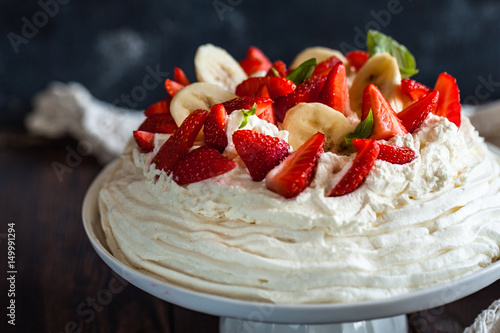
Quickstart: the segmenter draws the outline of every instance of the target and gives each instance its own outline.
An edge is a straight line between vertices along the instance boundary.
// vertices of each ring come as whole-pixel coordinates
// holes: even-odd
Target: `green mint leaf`
[[[246,126],[248,122],[248,117],[254,115],[255,115],[257,106],[255,102],[251,109],[247,110],[243,109],[242,112],[243,116],[243,120],[239,127],[239,129],[240,129]]]
[[[394,57],[397,61],[400,71],[402,77],[405,78],[411,77],[417,73],[415,58],[405,46],[400,44],[390,37],[378,31],[370,30],[367,35],[367,47],[370,57],[378,53],[388,53]]]
[[[313,72],[315,67],[317,64],[316,58],[312,58],[310,59],[305,61],[289,74],[285,77],[290,80],[295,84],[299,84],[303,82],[308,78],[310,77]]]
[[[275,76],[279,77],[280,76],[278,71],[273,67],[272,66],[271,70]]]
[[[355,137],[356,138],[362,139],[367,138],[372,134],[373,128],[373,113],[371,109],[370,109],[368,114],[366,118],[360,122],[353,132],[348,133],[344,139],[345,143],[348,147],[352,145],[352,141]]]

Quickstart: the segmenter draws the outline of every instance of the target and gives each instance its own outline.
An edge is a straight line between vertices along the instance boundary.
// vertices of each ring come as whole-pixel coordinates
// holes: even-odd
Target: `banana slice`
[[[232,92],[234,92],[238,84],[248,78],[248,76],[236,60],[224,49],[210,44],[206,44],[199,47],[195,55],[195,59],[194,60],[196,75],[199,82],[206,82],[218,85]]]
[[[170,107],[170,112],[176,123],[179,126],[190,113],[197,109],[201,109],[210,110],[212,105],[232,99],[236,97],[233,93],[215,84],[204,82],[196,82],[182,88],[176,93],[172,99]]]
[[[361,68],[354,78],[349,91],[351,109],[357,113],[360,118],[361,114],[363,90],[368,84],[372,83],[376,85],[387,100],[392,105],[399,105],[399,99],[398,88],[400,85],[401,77],[397,61],[394,57],[387,53],[380,53],[372,56]]]
[[[345,64],[347,64],[347,60],[344,55],[340,51],[324,47],[318,47],[310,47],[305,49],[298,54],[290,65],[290,69],[294,69],[298,67],[301,63],[307,60],[312,58],[316,58],[318,64],[319,63],[331,57],[331,56],[335,56],[339,59]],[[346,66],[346,70],[347,68],[350,66]]]
[[[341,144],[346,134],[354,130],[354,125],[340,112],[322,103],[300,103],[287,111],[286,115],[282,124],[282,128],[289,131],[289,143],[295,151],[308,139],[318,131],[324,133],[326,137],[325,142],[325,151],[337,152],[341,150]]]

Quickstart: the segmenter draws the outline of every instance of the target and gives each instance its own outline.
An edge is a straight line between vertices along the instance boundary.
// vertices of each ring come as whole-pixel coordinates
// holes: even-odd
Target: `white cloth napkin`
[[[34,110],[26,117],[26,126],[31,133],[53,138],[58,138],[69,134],[78,140],[86,140],[93,143],[92,152],[103,164],[120,155],[130,138],[133,130],[137,129],[145,118],[142,112],[120,108],[95,99],[83,86],[77,83],[63,83],[55,82],[35,97],[34,102]],[[500,147],[500,101],[477,107],[464,107],[463,112],[468,115],[479,133],[489,141]],[[465,330],[465,333],[500,333],[500,299],[479,315],[473,325]]]
[[[137,129],[145,118],[142,112],[117,107],[95,99],[86,88],[76,82],[66,84],[58,82],[54,82],[45,90],[36,95],[34,99],[34,110],[27,116],[25,121],[28,131],[35,134],[51,138],[59,138],[69,135],[80,141],[86,143],[86,149],[90,149],[99,161],[104,164],[120,155],[132,135],[132,131]]]
[[[464,333],[500,333],[500,300],[496,300],[498,301],[493,302],[490,307],[482,312],[476,319],[473,325],[465,329]]]

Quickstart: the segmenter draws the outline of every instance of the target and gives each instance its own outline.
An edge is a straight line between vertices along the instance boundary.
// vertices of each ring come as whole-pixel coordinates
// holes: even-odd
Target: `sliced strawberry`
[[[133,136],[141,152],[146,153],[151,152],[154,148],[154,133],[146,132],[147,131],[142,131],[136,130],[138,131],[133,131]]]
[[[169,97],[156,103],[149,106],[144,112],[145,116],[148,117],[152,115],[161,114],[170,114],[170,105],[172,98]]]
[[[365,51],[357,50],[349,52],[348,51],[345,55],[351,66],[353,66],[356,70],[357,71],[368,61],[369,57],[369,53]]]
[[[251,46],[248,50],[245,58],[240,61],[239,63],[248,76],[258,71],[263,71],[267,72],[271,68],[272,64],[271,62],[259,48]]]
[[[318,97],[318,102],[322,103],[342,113],[346,116],[350,116],[351,112],[349,100],[349,93],[346,72],[345,66],[342,62],[338,62],[331,70],[323,87]]]
[[[220,153],[212,147],[206,146],[202,146],[191,151],[179,161],[173,169],[173,180],[179,185],[183,185],[201,181],[210,178],[223,174],[235,168],[236,167],[236,163]]]
[[[345,195],[354,191],[361,185],[372,168],[380,152],[380,146],[375,140],[360,140],[355,146],[357,152],[352,164],[347,172],[333,188],[328,195],[328,197],[336,197]],[[354,139],[353,144],[358,140],[359,139]]]
[[[418,100],[432,91],[432,89],[412,79],[408,78],[405,78],[401,80],[401,89],[403,93],[410,97],[412,101],[416,101]]]
[[[267,76],[276,76],[275,71],[274,73],[273,69],[277,71],[278,76],[282,77],[286,77],[288,73],[287,67],[285,63],[279,59],[272,64],[271,70],[270,68],[266,75]]]
[[[274,111],[274,107],[271,103],[267,108],[261,110],[257,110],[256,112],[256,116],[272,124],[276,125],[276,119]],[[259,97],[263,97],[270,98],[270,95],[268,89],[266,85],[262,85],[257,92],[257,96]]]
[[[181,89],[185,86],[175,81],[168,79],[166,79],[165,82],[165,88],[168,94],[172,97]]]
[[[204,123],[208,115],[208,111],[199,109],[191,113],[182,123],[162,146],[151,162],[156,164],[156,169],[160,169],[165,171],[170,174],[178,161],[188,153],[189,149],[193,146],[194,142]]]
[[[312,74],[313,76],[316,75],[323,75],[327,76],[332,68],[338,64],[343,62],[340,59],[335,56],[332,56],[327,59],[321,62],[316,65]]]
[[[174,70],[174,80],[178,83],[184,86],[188,85],[191,83],[185,74],[183,70],[177,67],[175,67]]]
[[[206,119],[203,130],[204,132],[204,137],[206,145],[210,146],[222,153],[226,147],[228,143],[226,132],[227,114],[223,104],[216,104],[211,107],[211,110]]]
[[[284,118],[287,111],[294,106],[299,103],[304,102],[315,102],[327,78],[326,76],[315,75],[317,76],[312,76],[307,79],[302,83],[298,85],[296,89],[291,93],[276,99],[274,104],[274,108],[277,121],[282,122]]]
[[[422,124],[422,123],[427,117],[430,112],[434,112],[438,102],[439,98],[439,91],[431,91],[431,92],[412,104],[411,104],[397,114],[398,117],[402,122],[408,132],[411,133]]]
[[[251,176],[254,181],[261,181],[266,177],[267,173],[280,163],[288,154],[289,146],[287,142],[278,138],[250,130],[239,130],[234,132],[233,136],[233,140],[236,150],[248,169]]]
[[[325,134],[318,132],[310,138],[276,167],[269,172],[265,179],[265,184],[268,189],[281,195],[286,198],[291,198],[298,195],[310,184],[317,160],[324,150]]]
[[[236,95],[241,96],[246,96],[255,97],[261,85],[264,84],[267,86],[270,95],[272,99],[291,93],[295,90],[296,86],[292,81],[283,77],[269,76],[263,77],[252,77],[245,80],[236,87]]]
[[[273,103],[273,99],[266,97],[252,97],[245,96],[241,97],[237,97],[228,101],[222,103],[226,110],[227,114],[231,114],[235,110],[247,109],[247,110],[252,108],[255,103],[256,107],[256,114],[259,114],[267,108]]]
[[[370,109],[373,111],[373,128],[371,136],[368,138],[375,140],[388,140],[394,136],[402,135],[406,135],[408,132],[390,105],[375,84],[369,84],[364,89],[363,94],[362,115],[361,119],[364,120],[368,114]]]
[[[146,118],[144,122],[142,123],[138,129],[140,131],[144,131],[154,133],[159,133],[172,134],[176,130],[178,126],[176,125],[175,121],[170,113],[166,113],[162,114],[154,114]]]
[[[378,142],[376,143],[379,145],[380,151],[378,157],[378,159],[394,164],[405,164],[414,160],[415,156],[415,152],[411,148],[385,144]],[[356,151],[360,151],[367,143],[364,141],[370,141],[370,139],[353,139],[352,143]]]
[[[434,113],[439,116],[446,117],[450,121],[454,123],[458,127],[460,127],[461,121],[461,112],[460,95],[458,86],[455,78],[450,75],[446,73],[441,73],[438,78],[434,88],[435,91],[436,89],[439,93],[439,98],[437,106]]]

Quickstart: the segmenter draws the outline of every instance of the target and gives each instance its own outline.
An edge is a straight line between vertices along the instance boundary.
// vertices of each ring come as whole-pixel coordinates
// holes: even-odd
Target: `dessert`
[[[170,96],[145,110],[147,118],[137,131],[111,173],[99,196],[101,219],[107,242],[114,256],[131,267],[170,283],[206,293],[247,300],[288,304],[301,303],[352,302],[389,297],[447,282],[472,273],[497,261],[500,256],[500,159],[490,151],[466,117],[460,114],[459,91],[454,78],[445,72],[439,75],[432,89],[408,77],[416,72],[414,59],[405,47],[376,31],[368,34],[368,51],[354,51],[345,55],[323,48],[310,48],[299,54],[290,69],[281,61],[272,62],[257,48],[251,47],[244,59],[238,62],[223,50],[212,45],[202,45],[194,58],[198,82],[191,83],[179,68],[165,84]]]

